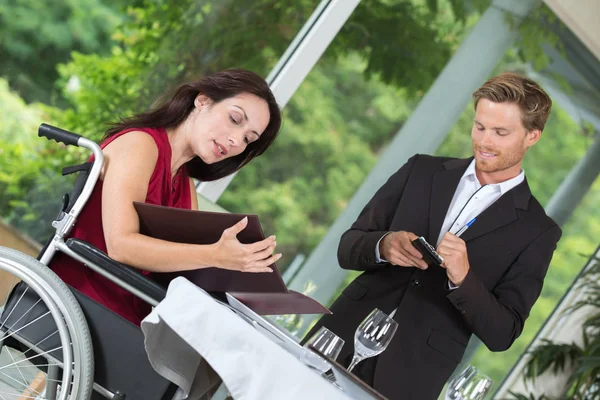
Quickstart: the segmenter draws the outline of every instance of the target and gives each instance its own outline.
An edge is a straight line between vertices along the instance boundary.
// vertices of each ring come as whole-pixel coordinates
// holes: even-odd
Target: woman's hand
[[[243,244],[238,241],[237,236],[247,225],[248,221],[247,216],[245,218],[224,231],[219,241],[214,244],[214,251],[215,267],[232,270],[236,270],[244,272],[273,272],[269,266],[281,258],[281,254],[277,254],[273,255],[276,245],[275,236],[271,236],[261,241],[250,244]]]

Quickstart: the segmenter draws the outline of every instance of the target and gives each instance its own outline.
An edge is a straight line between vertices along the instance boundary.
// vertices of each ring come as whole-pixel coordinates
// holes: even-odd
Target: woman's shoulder
[[[161,146],[159,141],[153,135],[149,135],[147,131],[140,129],[135,129],[123,133],[119,133],[112,136],[102,143],[102,147],[105,152],[108,151],[113,152],[120,148],[123,151],[135,151],[136,153],[143,152],[148,152],[158,154]]]
[[[161,149],[155,139],[144,130],[135,129],[122,134],[116,134],[110,137],[111,140],[102,144],[103,153],[108,162],[107,164],[119,166],[118,168],[135,165],[138,170],[155,170],[157,165],[162,165],[161,156]]]
[[[169,170],[170,165],[171,151],[166,132],[153,128],[134,128],[126,131],[119,132],[109,138],[112,139],[103,146],[103,153],[114,163],[115,161],[122,168],[131,169],[134,165],[137,170],[152,171],[152,176],[162,177],[165,172]]]
[[[107,138],[101,143],[101,147],[105,147],[117,140],[121,142],[128,141],[139,141],[141,144],[146,143],[150,144],[154,142],[156,147],[161,148],[168,144],[168,138],[164,128],[145,128],[131,128],[118,132]],[[122,139],[127,137],[127,140]]]
[[[160,158],[167,156],[170,156],[171,149],[166,131],[162,128],[131,128],[118,132],[111,136],[101,143],[101,148],[114,147],[120,147],[124,146],[130,150],[143,151],[149,151],[155,154]],[[108,146],[114,142],[119,144],[115,146]]]

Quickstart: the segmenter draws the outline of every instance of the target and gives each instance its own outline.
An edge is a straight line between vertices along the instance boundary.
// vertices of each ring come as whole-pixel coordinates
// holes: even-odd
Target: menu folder
[[[221,269],[213,267],[172,273],[152,274],[158,281],[165,283],[181,275],[207,292],[218,294],[228,293],[260,315],[303,314],[332,314],[329,310],[313,299],[296,291],[288,290],[276,264],[271,264],[272,273],[251,273]],[[194,244],[210,244],[218,242],[224,230],[232,226],[243,218],[248,216],[248,225],[236,236],[240,242],[246,244],[263,240],[265,237],[257,215],[213,212],[191,210],[134,202],[134,206],[139,216],[140,233],[155,238],[174,242]]]

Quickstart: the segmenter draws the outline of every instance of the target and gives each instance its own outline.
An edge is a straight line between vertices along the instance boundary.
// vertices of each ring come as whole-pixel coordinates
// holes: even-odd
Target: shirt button
[[[420,286],[420,282],[419,279],[413,279],[411,283],[413,287],[414,286]]]
[[[465,310],[461,310],[461,314],[464,314],[462,315],[466,314],[466,311]]]

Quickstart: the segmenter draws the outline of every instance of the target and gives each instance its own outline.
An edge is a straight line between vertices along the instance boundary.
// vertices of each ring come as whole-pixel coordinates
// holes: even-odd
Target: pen
[[[476,218],[474,218],[470,221],[458,231],[455,235],[455,236],[459,237],[475,222]]]

